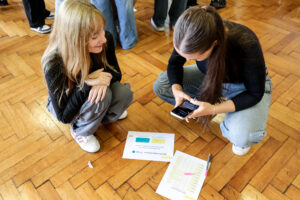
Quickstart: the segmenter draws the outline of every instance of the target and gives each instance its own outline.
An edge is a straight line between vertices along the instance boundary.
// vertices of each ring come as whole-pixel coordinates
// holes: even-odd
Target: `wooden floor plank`
[[[276,188],[283,193],[296,177],[299,173],[300,175],[300,151],[298,150],[290,159],[287,164],[283,167],[273,179],[271,182],[272,185]]]
[[[51,182],[48,181],[46,182],[37,189],[38,192],[40,197],[42,197],[43,200],[51,200],[55,199],[59,200],[61,199],[56,190],[51,183]]]
[[[268,199],[275,200],[290,200],[290,198],[289,198],[285,195],[283,194],[274,187],[272,185],[268,185],[266,189],[264,190],[263,195],[267,197]]]
[[[230,181],[229,184],[233,187],[238,191],[241,192],[243,189],[248,183],[259,171],[278,149],[280,147],[281,143],[271,137],[266,142],[253,156],[235,175]]]
[[[20,194],[22,200],[24,199],[25,200],[41,200],[41,196],[40,198],[39,194],[30,181],[26,182],[19,187],[18,186],[18,190]]]
[[[107,183],[104,184],[96,190],[97,193],[103,200],[108,199],[121,200],[120,196],[119,196],[113,188]]]
[[[264,166],[253,178],[250,182],[250,184],[254,186],[258,191],[263,191],[277,173],[286,163],[293,155],[296,151],[295,145],[295,141],[291,139],[288,139],[280,148],[274,155]]]
[[[97,200],[103,200],[98,194],[87,181],[86,183],[82,185],[76,190],[82,200],[92,200],[90,199]]]
[[[48,44],[50,34],[40,34],[31,30],[21,0],[9,0],[9,6],[0,6],[0,161],[0,200],[13,199],[59,199],[152,200],[168,200],[155,192],[169,164],[165,162],[132,160],[122,158],[125,143],[128,131],[141,131],[175,133],[175,149],[207,161],[208,154],[212,153],[210,170],[204,184],[198,200],[219,199],[235,200],[240,199],[299,199],[300,179],[299,163],[300,135],[300,72],[299,68],[300,58],[300,23],[299,14],[300,0],[237,1],[227,0],[227,7],[217,10],[223,19],[246,25],[257,35],[263,51],[265,62],[268,67],[268,74],[273,83],[272,99],[267,124],[267,135],[263,142],[253,146],[246,156],[238,157],[232,153],[232,145],[228,139],[224,138],[219,127],[221,120],[211,122],[209,128],[205,129],[193,120],[189,123],[171,116],[170,111],[175,107],[158,98],[153,91],[153,85],[160,73],[166,71],[173,48],[173,28],[158,33],[151,24],[155,4],[153,0],[138,0],[134,7],[138,10],[134,13],[138,34],[138,43],[131,49],[122,49],[118,41],[116,47],[116,54],[122,74],[122,83],[129,83],[134,93],[133,102],[127,110],[128,114],[127,118],[99,127],[95,134],[101,145],[101,150],[94,154],[82,151],[70,134],[70,125],[63,124],[53,117],[46,107],[48,92],[43,76],[41,60],[44,51]],[[45,0],[46,8],[51,11],[55,11],[55,1]],[[200,6],[209,4],[210,0],[196,0]],[[185,65],[195,65],[195,60],[188,60]],[[46,24],[53,26],[54,20],[45,20]],[[88,160],[93,164],[93,168],[87,167]]]
[[[12,180],[8,180],[7,182],[0,185],[0,193],[2,198],[5,199],[12,199],[21,200],[21,197],[17,189]]]
[[[258,199],[263,200],[268,200],[268,198],[266,197],[255,188],[251,185],[249,184],[241,193],[241,199],[246,200]]]
[[[300,195],[300,189],[295,187],[296,186],[291,185],[286,192],[285,195],[291,199],[299,200],[300,198],[299,199]]]

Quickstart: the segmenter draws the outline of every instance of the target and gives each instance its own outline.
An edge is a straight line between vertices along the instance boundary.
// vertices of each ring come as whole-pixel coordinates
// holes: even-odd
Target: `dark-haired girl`
[[[267,74],[265,63],[261,47],[257,37],[250,29],[243,25],[228,21],[222,20],[214,8],[209,6],[196,6],[187,10],[181,15],[176,24],[173,37],[174,49],[169,61],[167,72],[161,73],[156,81],[154,85],[154,92],[163,100],[178,107],[184,100],[188,100],[195,104],[200,106],[185,119],[198,118],[201,123],[206,126],[214,115],[221,113],[226,113],[226,117],[220,126],[223,136],[227,138],[233,145],[233,152],[238,155],[245,155],[250,149],[251,145],[258,143],[266,136],[266,123],[271,99],[270,95],[272,88],[272,84]],[[196,65],[182,67],[187,60],[196,60]]]

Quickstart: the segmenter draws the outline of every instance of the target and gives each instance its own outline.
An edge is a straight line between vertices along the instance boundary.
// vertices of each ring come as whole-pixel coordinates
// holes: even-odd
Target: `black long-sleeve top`
[[[244,83],[246,90],[240,94],[232,98],[236,111],[239,111],[255,105],[262,99],[265,88],[265,78],[266,76],[265,63],[261,47],[257,37],[250,29],[243,25],[228,21],[224,21],[224,25],[228,28],[228,32],[226,42],[226,79],[224,79],[224,83]],[[174,48],[168,64],[167,73],[170,84],[178,84],[182,85],[183,75],[183,66],[186,61],[186,59],[178,54]],[[197,67],[202,73],[206,74],[207,68],[208,58],[203,61],[196,61]]]
[[[84,86],[80,91],[79,86],[78,88],[79,83],[75,85],[72,91],[69,95],[66,95],[67,86],[63,86],[63,82],[65,75],[64,65],[61,57],[58,52],[54,52],[47,58],[47,62],[44,64],[43,69],[45,73],[45,79],[48,87],[49,93],[49,98],[50,98],[57,117],[60,122],[65,123],[70,123],[73,119],[78,113],[81,107],[87,99],[90,91],[91,87],[86,84]],[[114,41],[112,36],[108,31],[105,34],[107,40],[106,55],[107,60],[110,65],[113,66],[116,71],[111,70],[107,66],[104,71],[112,74],[112,79],[110,84],[116,81],[121,81],[121,73],[115,53]],[[90,69],[90,73],[102,68],[104,66],[99,66],[92,64]],[[61,100],[59,105],[59,100],[62,86],[64,87],[64,91]]]

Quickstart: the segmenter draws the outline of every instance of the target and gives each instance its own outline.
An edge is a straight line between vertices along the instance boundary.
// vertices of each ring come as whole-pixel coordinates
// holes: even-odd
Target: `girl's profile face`
[[[103,27],[102,29],[101,29],[93,34],[92,35],[89,40],[89,44],[88,45],[90,54],[91,53],[98,53],[102,52],[103,48],[103,46],[106,42],[107,41],[105,37],[105,32]]]

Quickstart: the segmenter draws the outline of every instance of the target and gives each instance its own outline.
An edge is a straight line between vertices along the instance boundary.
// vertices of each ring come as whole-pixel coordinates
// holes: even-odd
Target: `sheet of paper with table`
[[[173,159],[174,145],[175,134],[165,133],[140,132],[129,131],[127,137],[125,146],[123,154],[123,158],[136,159],[145,160],[162,161],[169,162]]]
[[[205,178],[205,173],[207,161],[194,157],[179,151],[176,152],[165,174],[156,191],[159,194],[173,200],[197,200]]]

